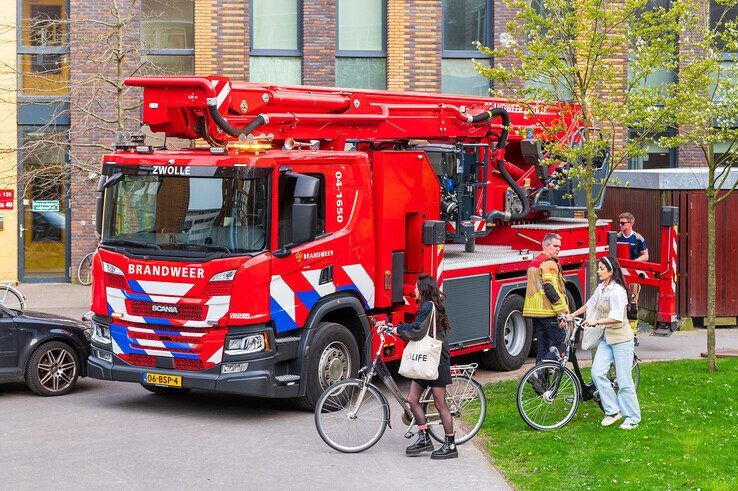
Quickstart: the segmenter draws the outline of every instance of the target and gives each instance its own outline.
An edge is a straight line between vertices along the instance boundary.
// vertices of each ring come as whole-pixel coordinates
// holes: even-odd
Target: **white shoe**
[[[631,430],[637,428],[638,424],[639,423],[633,424],[626,421],[619,426],[620,429],[627,430]]]
[[[604,417],[601,423],[602,426],[606,427],[611,425],[622,418],[622,417],[621,413],[617,413],[617,414],[610,416],[609,415]]]

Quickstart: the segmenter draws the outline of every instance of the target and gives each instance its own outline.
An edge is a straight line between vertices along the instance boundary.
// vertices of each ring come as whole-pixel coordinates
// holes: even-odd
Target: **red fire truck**
[[[586,296],[587,220],[551,217],[558,211],[582,209],[576,182],[552,186],[567,164],[543,165],[538,122],[561,127],[555,144],[577,145],[580,134],[576,105],[522,107],[494,98],[237,83],[222,77],[145,77],[126,80],[128,85],[143,87],[143,119],[152,131],[191,142],[188,149],[153,148],[140,137],[118,140],[115,153],[104,155],[98,202],[98,227],[103,237],[93,263],[93,346],[88,375],[96,378],[140,383],[153,392],[183,392],[200,389],[294,399],[301,407],[310,407],[329,384],[358,373],[370,343],[370,319],[410,320],[418,307],[410,296],[419,273],[433,274],[442,284],[453,329],[449,338],[453,355],[476,354],[486,366],[500,370],[519,368],[531,350],[532,329],[522,316],[526,269],[546,233],[557,232],[564,238],[561,259],[569,301],[578,306]],[[672,326],[674,307],[673,285],[675,251],[668,247],[659,264],[638,265],[651,273],[646,281],[661,288],[659,323]],[[608,240],[609,220],[597,223],[597,252],[604,255],[611,249]],[[403,342],[394,341],[383,348],[387,361],[401,358]],[[597,172],[608,172],[608,155],[601,156]],[[664,228],[665,240],[677,234],[671,222]]]

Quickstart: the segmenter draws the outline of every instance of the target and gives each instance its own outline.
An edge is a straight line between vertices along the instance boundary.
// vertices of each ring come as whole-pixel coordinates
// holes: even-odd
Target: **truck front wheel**
[[[522,315],[524,301],[523,297],[517,294],[510,294],[502,303],[498,312],[497,323],[494,330],[494,347],[487,351],[480,354],[480,360],[486,368],[501,371],[508,371],[520,368],[525,361],[530,350],[532,338],[532,323]]]
[[[313,410],[319,398],[328,387],[339,381],[355,377],[358,372],[360,361],[359,351],[356,340],[350,331],[342,325],[330,322],[322,322],[316,327],[317,331],[311,345],[305,373],[305,396],[293,399],[294,404],[301,409],[308,410]]]

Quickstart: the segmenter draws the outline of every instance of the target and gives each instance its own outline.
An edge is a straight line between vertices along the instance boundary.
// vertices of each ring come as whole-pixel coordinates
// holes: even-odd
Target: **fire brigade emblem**
[[[295,255],[296,260],[299,262],[301,262],[303,258],[303,253],[301,252],[296,252]]]

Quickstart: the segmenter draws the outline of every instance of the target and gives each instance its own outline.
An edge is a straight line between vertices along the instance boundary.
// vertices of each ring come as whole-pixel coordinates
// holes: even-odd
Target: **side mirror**
[[[97,188],[98,194],[96,198],[96,230],[99,238],[102,236],[102,225],[103,203],[103,194],[107,181],[107,177],[101,174],[98,184]]]
[[[317,204],[294,203],[292,206],[292,240],[293,244],[302,244],[313,240],[317,234]]]

